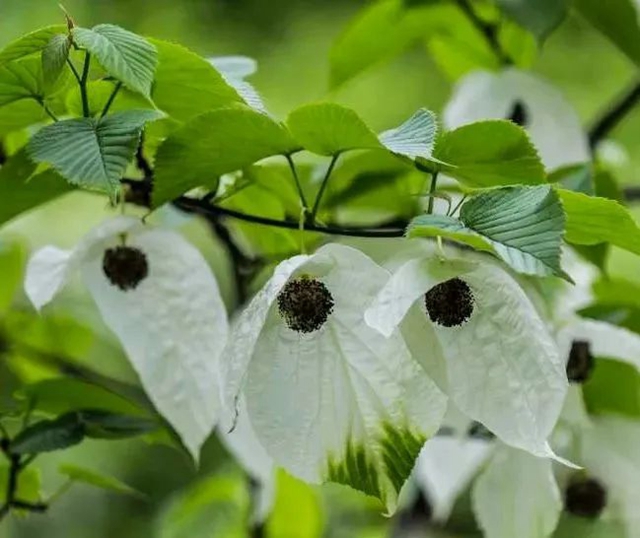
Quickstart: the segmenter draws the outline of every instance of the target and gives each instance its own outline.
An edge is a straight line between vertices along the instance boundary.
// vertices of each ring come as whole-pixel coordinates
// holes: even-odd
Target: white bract
[[[446,127],[450,129],[481,120],[501,118],[507,119],[513,114],[514,108],[517,104],[521,105],[525,118],[524,126],[528,131],[547,168],[551,169],[566,165],[587,162],[591,159],[586,136],[575,111],[558,90],[533,74],[513,68],[507,68],[500,72],[476,71],[466,76],[459,82],[453,95],[443,113],[443,120]]]
[[[201,253],[175,232],[153,228],[132,217],[118,217],[106,221],[86,235],[71,252],[49,246],[34,253],[27,267],[25,286],[26,293],[36,308],[41,309],[60,291],[75,272],[79,271],[105,322],[120,340],[149,397],[160,413],[172,424],[193,456],[197,459],[200,448],[218,420],[220,411],[219,360],[228,335],[227,315],[216,281]],[[148,274],[135,288],[124,291],[110,282],[103,268],[103,259],[108,248],[121,246],[124,236],[127,245],[143,252],[148,264]]]
[[[365,308],[388,278],[388,273],[359,251],[332,243],[320,249],[312,256],[297,256],[280,263],[270,280],[240,316],[230,339],[224,361],[225,403],[233,410],[244,397],[250,421],[260,443],[275,462],[297,477],[312,483],[335,482],[345,484],[381,499],[389,511],[394,511],[398,493],[409,474],[424,443],[438,428],[445,410],[446,398],[414,360],[398,330],[386,338],[366,325],[363,318]],[[334,308],[320,327],[306,333],[293,330],[281,314],[277,299],[288,284],[303,282],[321,282],[334,301]]]
[[[391,336],[400,326],[415,357],[465,415],[483,424],[507,444],[528,451],[537,456],[553,456],[547,441],[560,413],[567,389],[565,366],[558,353],[557,347],[535,308],[516,281],[496,262],[485,256],[466,253],[451,249],[444,255],[436,252],[424,242],[415,242],[415,257],[397,269],[375,298],[365,315],[366,322],[385,336]],[[473,310],[469,318],[457,326],[444,326],[431,321],[425,306],[425,293],[438,285],[458,277],[468,286],[473,297]]]

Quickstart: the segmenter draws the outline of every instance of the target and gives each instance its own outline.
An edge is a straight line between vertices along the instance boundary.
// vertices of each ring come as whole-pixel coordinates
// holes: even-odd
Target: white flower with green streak
[[[415,357],[465,415],[483,424],[509,446],[528,451],[537,456],[554,456],[546,441],[559,416],[568,386],[563,362],[556,345],[533,305],[517,282],[496,262],[485,256],[453,250],[440,254],[425,242],[416,242],[413,258],[401,265],[377,294],[365,314],[366,322],[386,337],[396,334],[400,327]],[[442,288],[446,289],[454,279],[466,289],[466,295],[460,294],[450,303],[444,302],[439,309],[455,324],[432,320],[442,313],[427,309],[428,296]]]
[[[201,253],[175,232],[153,228],[132,217],[118,217],[106,221],[86,235],[71,252],[48,246],[36,252],[29,262],[26,274],[25,291],[37,310],[50,302],[76,272],[80,273],[106,324],[118,337],[151,400],[161,414],[172,424],[193,456],[197,458],[201,447],[218,420],[221,407],[219,360],[228,335],[227,314],[215,279]],[[118,258],[124,252],[126,259]]]
[[[253,429],[259,441],[276,463],[297,477],[312,483],[335,482],[347,485],[380,499],[390,513],[395,509],[398,492],[411,472],[422,445],[438,428],[445,410],[446,398],[411,355],[400,333],[394,330],[387,338],[368,327],[363,318],[364,310],[388,278],[388,273],[359,251],[349,247],[333,244],[320,248],[313,256],[301,255],[284,261],[276,268],[272,277],[237,320],[224,357],[225,402],[233,410],[244,397]],[[435,340],[431,355],[439,355],[440,350]]]
[[[476,121],[499,118],[512,118],[527,129],[547,168],[551,169],[566,165],[587,162],[591,159],[585,132],[577,114],[558,89],[531,73],[512,68],[507,68],[500,72],[477,71],[468,75],[459,82],[443,114],[443,120],[446,128],[454,128]]]

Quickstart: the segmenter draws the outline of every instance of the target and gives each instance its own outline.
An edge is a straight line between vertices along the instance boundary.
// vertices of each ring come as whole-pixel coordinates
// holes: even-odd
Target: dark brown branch
[[[637,81],[624,92],[611,104],[607,108],[593,124],[588,133],[589,144],[592,149],[601,141],[609,135],[610,133],[640,101],[640,81]]]

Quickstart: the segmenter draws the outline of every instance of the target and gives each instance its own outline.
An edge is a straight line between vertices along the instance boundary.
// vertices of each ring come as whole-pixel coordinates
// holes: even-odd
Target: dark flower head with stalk
[[[218,420],[220,408],[219,361],[228,331],[226,312],[216,281],[201,253],[175,232],[144,225],[138,218],[120,216],[106,221],[87,234],[71,252],[48,246],[35,253],[28,264],[25,285],[26,294],[37,309],[43,308],[63,288],[74,273],[80,273],[106,324],[119,339],[151,400],[158,410],[174,427],[193,456],[197,459],[200,447]]]
[[[297,256],[280,263],[270,280],[237,319],[223,359],[225,398],[229,415],[243,402],[257,439],[277,465],[303,480],[314,483],[335,482],[349,485],[381,500],[389,512],[394,511],[399,491],[408,476],[425,441],[438,430],[447,400],[429,376],[413,359],[401,334],[397,331],[386,338],[364,323],[364,311],[388,277],[388,273],[360,251],[337,244],[328,244],[310,256]]]

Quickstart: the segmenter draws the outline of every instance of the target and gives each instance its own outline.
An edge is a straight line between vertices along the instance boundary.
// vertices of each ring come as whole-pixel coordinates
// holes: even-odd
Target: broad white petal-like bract
[[[446,386],[441,381],[441,376],[431,371],[432,376],[448,394],[459,409],[469,417],[482,423],[506,443],[540,456],[553,456],[546,441],[558,418],[568,386],[564,362],[560,357],[555,343],[533,305],[517,282],[495,262],[479,255],[465,255],[465,259],[437,260],[441,266],[451,263],[451,276],[458,275],[469,285],[474,297],[474,309],[470,318],[459,327],[445,327],[431,323],[441,345],[446,361]],[[419,300],[413,305],[421,308],[425,319],[428,315],[420,298],[429,288],[427,283],[445,280],[446,271],[441,268],[432,274],[434,260],[420,252],[417,260],[401,267],[377,296],[366,313],[366,319],[387,332],[398,319],[398,313],[406,309],[408,293],[404,293],[403,288],[411,289],[411,296]],[[427,362],[419,356],[420,345],[415,334],[408,342],[418,362],[424,366]],[[403,281],[408,266],[413,276],[421,271],[425,274],[415,278],[416,286]],[[477,261],[472,270],[465,272],[453,270],[463,262]],[[395,289],[399,298],[400,307],[392,306]],[[429,349],[433,346],[425,340],[422,349]],[[411,317],[407,316],[401,324],[403,328]]]
[[[526,117],[526,127],[547,168],[552,169],[566,165],[587,162],[591,159],[586,135],[577,114],[561,93],[548,83],[531,73],[512,68],[507,68],[500,72],[477,71],[469,74],[458,83],[453,95],[443,113],[443,120],[446,127],[452,129],[468,123],[486,119],[509,118],[513,112],[514,106],[518,103],[524,106]]]
[[[433,518],[443,522],[447,520],[458,496],[464,491],[490,455],[493,449],[493,444],[481,439],[452,436],[436,436],[427,442],[419,458],[413,476],[421,488],[425,490],[433,511]]]
[[[424,443],[438,428],[446,408],[446,398],[412,357],[398,330],[387,339],[365,324],[364,309],[387,279],[389,274],[358,250],[331,243],[312,256],[294,258],[280,264],[271,280],[241,315],[225,355],[231,385],[242,390],[255,434],[274,461],[296,476],[312,483],[335,482],[345,484],[382,500],[389,512],[394,511],[398,493],[407,478]],[[292,331],[281,317],[274,302],[288,279],[304,276],[319,279],[332,295],[335,305],[327,321],[315,332],[303,334]],[[232,392],[227,402],[238,401]]]
[[[523,451],[504,446],[497,450],[486,468],[475,482],[472,491],[472,501],[475,515],[487,538],[542,538],[550,536],[556,528],[562,508],[561,495],[552,470],[552,460],[535,457]]]
[[[62,255],[49,247],[35,253],[28,267],[25,287],[30,298],[37,307],[43,306],[63,286],[70,275],[78,268],[106,324],[118,337],[151,400],[161,414],[172,424],[193,456],[197,458],[201,446],[213,429],[220,413],[220,382],[219,359],[227,339],[228,327],[226,311],[215,279],[201,253],[176,233],[144,226],[138,218],[119,217],[105,222],[88,234],[71,253],[67,253],[65,267]],[[111,284],[105,275],[102,266],[105,249],[122,244],[122,234],[126,234],[126,245],[142,250],[147,259],[150,274],[133,290],[123,291]],[[57,277],[41,279],[48,262]]]

